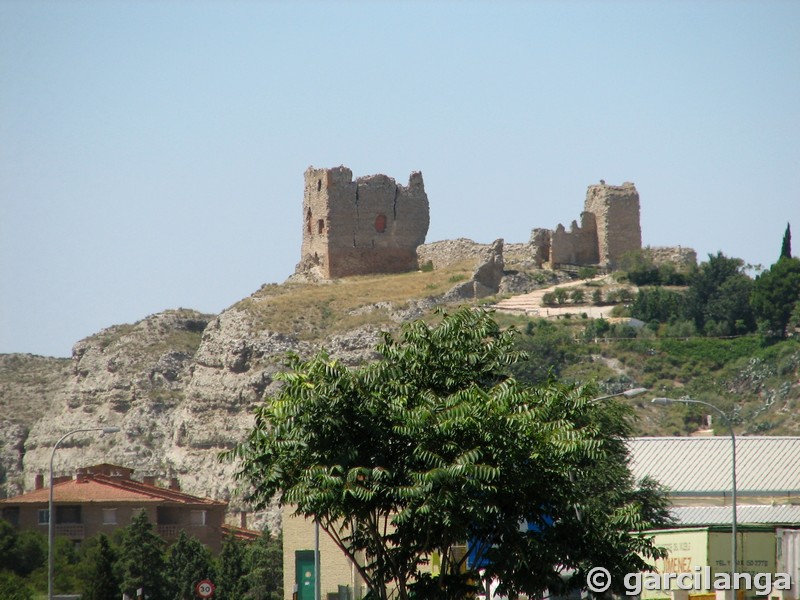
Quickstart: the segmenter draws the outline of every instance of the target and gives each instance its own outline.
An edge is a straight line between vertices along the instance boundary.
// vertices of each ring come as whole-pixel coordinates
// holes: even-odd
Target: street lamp
[[[737,495],[736,472],[736,441],[733,426],[730,420],[724,412],[716,406],[704,401],[686,398],[682,399],[660,398],[653,398],[652,403],[660,405],[665,405],[677,403],[696,404],[705,406],[715,411],[721,416],[728,426],[730,432],[732,447],[732,454],[731,458],[732,470],[731,474],[732,486],[732,553],[731,574],[735,573],[737,566]]]
[[[69,436],[77,433],[99,431],[104,435],[119,432],[120,427],[97,427],[95,428],[81,428],[70,431],[62,436],[56,443],[52,449],[49,466],[49,493],[48,516],[48,600],[53,600],[53,585],[54,553],[55,533],[54,524],[55,516],[54,512],[53,473],[53,464],[55,453],[61,442]]]
[[[623,396],[628,399],[633,398],[648,392],[648,389],[639,387],[627,390],[617,393],[599,397],[593,399],[589,402],[597,402],[616,397]]]

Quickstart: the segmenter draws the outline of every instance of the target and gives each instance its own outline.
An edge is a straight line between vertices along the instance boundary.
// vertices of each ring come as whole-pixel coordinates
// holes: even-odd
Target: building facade
[[[181,492],[177,478],[171,478],[167,487],[157,486],[155,477],[145,477],[142,482],[132,479],[133,470],[114,465],[102,464],[79,469],[75,475],[55,479],[53,488],[55,533],[76,543],[101,533],[111,534],[117,527],[128,526],[137,514],[144,511],[159,535],[167,542],[175,541],[182,530],[201,541],[215,552],[220,550],[225,532],[224,520],[227,503],[194,496]],[[50,489],[44,485],[44,476],[37,475],[33,491],[0,501],[0,515],[18,529],[39,531],[46,534],[50,517],[48,506]]]

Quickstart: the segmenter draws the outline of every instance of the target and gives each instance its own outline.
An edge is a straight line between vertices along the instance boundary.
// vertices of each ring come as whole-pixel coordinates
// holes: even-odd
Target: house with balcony
[[[132,478],[133,469],[109,464],[101,464],[78,469],[76,475],[56,478],[53,485],[55,530],[57,536],[65,537],[77,543],[100,533],[110,534],[118,527],[128,526],[138,513],[144,511],[160,536],[169,543],[176,540],[181,530],[196,538],[215,552],[219,552],[227,529],[224,523],[228,503],[195,496],[182,492],[177,478],[172,477],[166,486],[159,486],[155,477],[145,476],[141,482]],[[50,489],[44,485],[44,475],[36,475],[34,491],[0,501],[0,516],[20,530],[37,530],[46,535],[51,516],[48,509]]]

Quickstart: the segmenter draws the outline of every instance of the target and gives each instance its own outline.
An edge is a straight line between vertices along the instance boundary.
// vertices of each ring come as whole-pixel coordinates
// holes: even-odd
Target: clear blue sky
[[[267,283],[284,281],[299,259],[304,169],[348,165],[357,176],[383,172],[405,183],[411,170],[422,170],[431,206],[429,241],[465,236],[480,241],[526,242],[533,227],[567,226],[582,210],[586,187],[602,178],[613,185],[632,180],[640,192],[644,244],[694,246],[701,258],[718,251],[766,266],[776,260],[787,221],[795,225],[795,255],[800,247],[800,1],[419,2],[132,2],[0,0],[0,351],[69,356],[73,343],[112,324],[133,322],[164,309],[182,307],[217,313]]]

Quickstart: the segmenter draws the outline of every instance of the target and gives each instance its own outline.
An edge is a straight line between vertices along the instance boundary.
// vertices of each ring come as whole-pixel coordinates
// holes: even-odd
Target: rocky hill
[[[0,495],[13,495],[32,488],[35,473],[46,473],[52,447],[64,432],[80,427],[118,425],[123,432],[105,437],[95,433],[71,436],[56,453],[55,474],[69,474],[80,465],[109,462],[134,468],[136,477],[152,475],[162,480],[176,476],[186,492],[229,501],[231,512],[248,511],[236,489],[233,465],[220,463],[218,453],[243,439],[251,425],[253,407],[276,386],[274,378],[287,351],[307,356],[322,347],[349,365],[369,360],[382,330],[391,330],[407,320],[430,314],[435,304],[481,302],[503,294],[527,292],[568,279],[568,274],[541,270],[530,263],[521,244],[503,248],[502,240],[485,246],[466,240],[453,240],[420,247],[423,270],[406,274],[363,276],[317,283],[295,280],[266,286],[215,316],[186,309],[168,310],[135,323],[110,327],[75,344],[71,360],[21,355],[0,355]],[[639,370],[643,361],[632,359],[629,365],[604,357],[606,372],[592,372],[613,387],[649,377]],[[278,526],[277,510],[250,515],[249,526]],[[776,381],[783,404],[797,403],[800,386]],[[797,379],[797,365],[784,379]]]
[[[77,434],[64,441],[55,456],[55,474],[70,474],[80,465],[109,462],[135,468],[135,476],[153,475],[162,480],[176,475],[185,492],[231,501],[231,511],[248,510],[235,490],[234,465],[219,463],[218,453],[242,440],[251,425],[253,408],[275,385],[273,378],[288,351],[307,356],[323,346],[346,363],[355,364],[369,359],[381,330],[392,329],[403,321],[427,314],[436,303],[471,299],[476,293],[496,293],[502,270],[502,244],[484,247],[465,240],[454,244],[470,251],[453,254],[436,269],[398,275],[364,276],[324,283],[291,282],[268,285],[215,316],[186,309],[170,310],[147,317],[137,323],[113,326],[74,344],[71,360],[22,355],[0,355],[0,495],[10,496],[32,489],[35,473],[47,473],[51,449],[62,433],[81,427],[117,425],[123,432],[105,437],[97,433]],[[249,518],[250,526],[276,525],[275,510]]]

